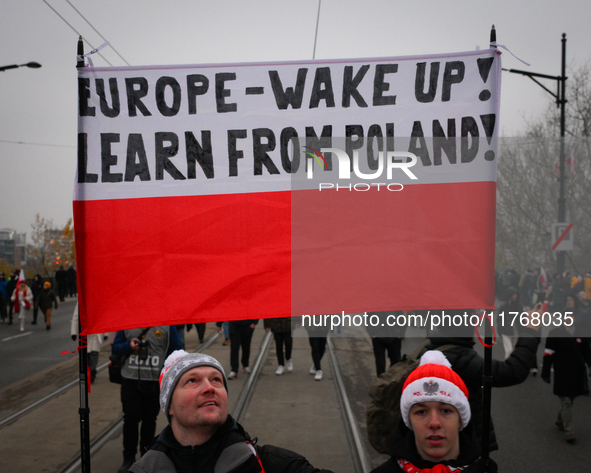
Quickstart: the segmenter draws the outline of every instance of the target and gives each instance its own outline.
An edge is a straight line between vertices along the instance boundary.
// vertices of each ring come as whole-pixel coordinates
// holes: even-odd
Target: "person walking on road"
[[[96,378],[99,355],[105,336],[102,334],[91,334],[87,336],[88,367],[90,371],[90,380],[93,384]],[[76,303],[71,322],[71,337],[73,341],[77,341],[79,334],[79,312],[78,303]]]
[[[47,281],[43,283],[43,288],[37,299],[36,303],[44,315],[45,318],[46,330],[50,330],[51,326],[51,316],[52,306],[54,306],[57,310],[58,304],[57,298],[54,292],[51,290],[51,282]]]
[[[402,311],[383,311],[381,312],[374,312],[371,314],[378,317],[379,321],[376,326],[368,325],[366,329],[371,340],[375,361],[377,378],[386,371],[386,352],[390,363],[390,367],[401,361],[401,351],[402,339],[405,333],[405,327],[389,326],[388,321],[388,317],[404,314]]]
[[[17,315],[20,323],[20,332],[24,331],[25,325],[26,314],[28,314],[33,304],[33,294],[31,289],[24,279],[19,281],[19,282],[11,297],[11,300],[14,304],[14,311]]]
[[[159,435],[153,447],[129,469],[130,473],[191,472],[218,473],[243,472],[288,473],[331,473],[314,467],[302,456],[295,452],[271,445],[259,446],[249,435],[228,413],[228,400],[227,379],[222,366],[217,359],[205,354],[177,351],[167,358],[160,377],[160,406],[169,423]]]
[[[139,442],[140,455],[144,454],[152,445],[156,431],[156,423],[159,410],[159,376],[165,359],[171,352],[180,348],[179,342],[175,326],[156,326],[126,330],[117,332],[112,347],[113,354],[127,356],[121,370],[122,379],[121,390],[121,399],[124,416],[123,433],[123,463],[117,473],[126,473],[135,461]]]
[[[266,331],[271,331],[274,337],[276,348],[276,354],[278,363],[278,367],[275,373],[277,375],[282,375],[286,369],[289,372],[293,371],[293,364],[291,358],[292,353],[293,341],[291,330],[291,317],[282,317],[280,318],[270,318],[264,319],[264,326]]]
[[[231,370],[227,379],[233,379],[237,378],[239,369],[239,359],[245,372],[249,374],[251,370],[249,366],[250,351],[251,341],[258,319],[248,319],[246,320],[236,320],[230,321],[229,327],[230,343],[230,360]],[[218,334],[221,330],[221,324],[217,325]],[[242,356],[239,355],[242,348]]]
[[[324,327],[320,328],[312,327],[305,327],[308,333],[308,337],[311,350],[311,355],[313,363],[309,371],[310,375],[314,375],[314,380],[318,381],[322,380],[323,374],[321,363],[321,361],[325,353],[327,343],[328,331],[329,329]]]
[[[6,286],[7,290],[8,297],[10,299],[16,288],[17,283],[19,275],[19,271],[16,269],[10,273],[10,276]],[[12,325],[13,321],[13,317],[14,305],[9,299],[7,299],[8,304],[8,325]]]
[[[67,295],[68,288],[68,284],[67,273],[64,267],[60,266],[55,273],[55,278],[57,289],[57,294],[59,297],[60,302],[64,302]]]
[[[8,286],[8,281],[5,276],[4,272],[0,272],[0,323],[5,323],[7,316],[7,304],[9,304],[10,295],[8,293],[7,284]]]
[[[555,424],[560,430],[564,431],[566,442],[571,443],[576,443],[572,411],[572,407],[575,397],[583,394],[585,390],[584,378],[586,374],[585,362],[591,367],[591,348],[585,339],[576,337],[574,331],[574,317],[566,315],[563,319],[565,324],[570,323],[569,326],[562,325],[551,330],[547,337],[543,359],[542,378],[546,383],[550,383],[552,366],[554,370],[554,376],[553,393],[559,398],[560,408]],[[567,296],[567,308],[569,299],[575,296]]]
[[[42,278],[40,274],[35,274],[31,287],[33,294],[34,301],[33,314],[33,319],[32,324],[35,325],[37,324],[38,313],[39,309],[38,304],[38,298],[40,294],[43,289],[43,283]]]
[[[511,312],[515,312],[521,314],[524,310],[523,306],[519,300],[519,291],[512,287],[506,289],[506,298],[504,304],[499,307],[498,312],[504,313],[507,318]],[[502,339],[503,347],[505,351],[505,359],[508,359],[513,351],[517,339],[516,334],[516,327],[514,327],[509,324],[500,324],[497,329]]]

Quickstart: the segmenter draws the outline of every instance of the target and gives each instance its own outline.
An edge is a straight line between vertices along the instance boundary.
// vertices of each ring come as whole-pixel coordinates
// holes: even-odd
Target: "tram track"
[[[346,390],[336,351],[329,336],[327,347],[327,356],[333,384],[337,399],[318,398],[314,402],[334,404],[337,416],[341,417],[342,424],[334,418],[331,419],[331,428],[325,432],[341,432],[341,437],[345,440],[343,429],[346,433],[346,441],[340,448],[331,450],[342,456],[341,450],[348,450],[350,457],[349,463],[355,473],[367,473],[371,468],[354,414]],[[266,379],[261,388],[263,393],[271,387],[270,392],[272,396],[274,389],[289,381],[294,374],[284,374],[285,381],[274,375],[269,366],[276,361],[269,359],[273,344],[272,335],[269,331],[263,335],[253,364],[251,364],[252,373],[245,376],[241,384],[231,383],[240,391],[231,409],[231,414],[237,421],[251,425],[253,416],[263,420],[264,414],[249,414],[251,402],[257,391],[257,385],[264,369]],[[107,451],[113,456],[114,439],[120,437],[123,424],[123,416],[119,416],[93,437],[90,448],[90,455],[98,472],[102,468],[100,458],[104,458]],[[77,378],[0,421],[0,429],[31,413],[53,399],[80,384]],[[275,428],[286,430],[287,439],[282,440],[285,446],[308,454],[320,452],[316,447],[310,452],[310,446],[299,447],[289,444],[294,435],[303,436],[292,430],[294,426],[280,417],[272,419]],[[217,358],[224,348],[211,346],[220,338],[215,330],[194,352],[209,352],[218,350]],[[299,374],[298,389],[311,389],[330,386],[325,384],[319,385],[310,378],[304,377]],[[73,473],[80,470],[81,466],[79,454],[64,467],[59,469],[59,473]],[[303,423],[308,432],[303,433],[304,438],[314,434],[314,428],[309,427],[304,415]],[[109,365],[108,361],[97,368],[98,373],[104,371]],[[309,360],[307,348],[303,350],[300,345],[300,353],[305,353],[302,359]],[[291,402],[295,406],[301,404],[295,393]],[[307,362],[300,360],[298,364],[298,373]],[[260,394],[254,406],[260,410]],[[261,432],[261,428],[252,427],[253,433]],[[328,447],[319,443],[317,447],[324,449]],[[273,442],[273,436],[264,443]],[[330,465],[317,465],[330,469]],[[322,457],[313,464],[322,462]],[[325,380],[330,382],[328,374]],[[272,397],[269,402],[275,403]]]
[[[360,435],[358,427],[348,397],[334,346],[329,338],[327,342],[327,351],[339,404],[340,404],[347,438],[356,473],[367,473],[372,469]],[[248,410],[264,366],[268,358],[273,338],[270,332],[264,336],[253,365],[251,374],[247,376],[239,396],[231,411],[231,415],[239,422],[242,422]],[[95,439],[91,446],[91,458],[95,456],[110,440],[120,435],[123,424],[123,418],[121,417]],[[204,352],[213,344],[218,337],[216,332],[204,342],[195,352]],[[74,473],[80,469],[80,459],[78,458],[59,473]]]
[[[90,454],[91,458],[97,454],[113,437],[118,437],[122,430],[123,426],[123,416],[122,416],[110,426],[91,443],[90,450]],[[202,352],[212,345],[219,336],[218,332],[215,332],[205,340],[195,351],[197,353]],[[71,463],[59,473],[74,473],[80,469],[81,465],[81,458],[79,457]]]
[[[0,429],[44,404],[68,390],[79,384],[79,380],[77,379],[57,389],[14,413],[0,420]],[[107,362],[97,367],[97,373],[106,369],[109,363]]]

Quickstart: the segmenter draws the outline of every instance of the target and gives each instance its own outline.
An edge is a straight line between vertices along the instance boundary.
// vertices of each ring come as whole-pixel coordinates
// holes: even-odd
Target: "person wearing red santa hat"
[[[441,351],[433,350],[425,353],[421,358],[420,365],[410,373],[404,384],[400,401],[401,421],[393,436],[390,459],[370,473],[392,473],[396,472],[417,473],[441,473],[460,472],[464,473],[489,472],[497,472],[497,465],[490,459],[487,471],[484,461],[480,459],[480,446],[475,436],[472,424],[468,389],[458,374],[453,371],[449,362]]]
[[[18,281],[17,287],[12,295],[11,299],[14,304],[14,313],[16,313],[20,322],[20,332],[24,331],[26,313],[28,313],[32,306],[33,300],[33,294],[31,288],[27,285],[26,280],[22,279]]]

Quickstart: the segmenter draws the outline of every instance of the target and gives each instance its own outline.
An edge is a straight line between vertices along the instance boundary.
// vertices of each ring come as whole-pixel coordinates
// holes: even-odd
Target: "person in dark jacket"
[[[55,279],[57,287],[57,294],[59,297],[60,302],[64,302],[67,295],[68,288],[68,284],[67,273],[65,269],[61,266],[60,266],[55,273]]]
[[[293,364],[291,359],[293,343],[291,321],[291,317],[284,317],[280,318],[268,318],[264,319],[264,327],[266,331],[271,331],[274,337],[276,348],[276,354],[278,363],[278,367],[275,373],[277,375],[283,375],[285,368],[289,372],[293,371]]]
[[[223,472],[241,473],[264,471],[268,473],[311,473],[330,472],[315,468],[302,456],[294,452],[271,445],[259,446],[248,434],[228,413],[227,377],[218,360],[208,355],[180,350],[170,355],[165,362],[160,379],[160,406],[169,423],[158,437],[154,446],[128,470],[133,473],[177,473],[197,471],[201,473]]]
[[[66,271],[67,275],[67,283],[68,289],[67,294],[68,292],[69,297],[73,297],[77,296],[77,273],[73,266],[69,266],[68,270]]]
[[[376,375],[379,376],[386,371],[386,352],[391,366],[401,361],[401,352],[402,340],[404,336],[406,327],[393,325],[387,318],[394,317],[405,313],[402,311],[383,311],[381,312],[372,312],[371,315],[375,315],[379,320],[376,325],[369,324],[366,328],[367,332],[371,339],[376,368]]]
[[[421,358],[420,365],[409,374],[403,386],[400,401],[401,420],[392,437],[391,458],[370,473],[394,473],[398,472],[413,473],[448,473],[460,471],[464,473],[488,472],[492,473],[498,471],[495,462],[488,459],[488,466],[480,457],[481,449],[474,434],[468,389],[462,379],[451,369],[451,365],[442,352],[436,350],[426,352]]]
[[[37,299],[34,303],[37,305],[44,315],[47,330],[51,329],[51,318],[52,304],[57,310],[58,306],[58,302],[55,294],[51,288],[51,284],[49,281],[45,281],[43,285],[43,289],[39,294]]]
[[[11,325],[13,321],[13,314],[14,306],[11,302],[10,299],[15,290],[19,275],[19,271],[20,270],[16,269],[11,272],[6,287],[7,293],[8,295],[6,300],[8,307],[8,325]]]
[[[483,405],[481,388],[484,364],[484,360],[473,348],[475,341],[472,335],[474,332],[472,327],[462,327],[460,331],[456,330],[452,333],[439,332],[432,335],[431,342],[427,347],[428,351],[444,345],[456,345],[445,350],[445,355],[450,362],[453,370],[459,374],[467,386],[470,394],[470,404],[472,412],[475,430],[478,438],[482,438],[482,419]],[[509,358],[503,361],[492,359],[492,387],[507,387],[519,384],[527,379],[530,369],[535,363],[537,350],[540,340],[537,331],[539,327],[531,326],[518,327],[519,336],[514,349]],[[489,451],[499,450],[493,425],[491,420],[491,426]],[[449,312],[456,313],[465,313],[463,309]],[[541,304],[533,310],[541,310]],[[473,313],[469,309],[467,313]]]
[[[34,302],[33,313],[33,325],[37,324],[38,310],[39,310],[38,301],[38,297],[43,289],[43,282],[42,278],[40,274],[35,274],[33,282],[31,285],[31,289],[33,293]]]
[[[505,303],[500,306],[498,310],[499,313],[503,312],[505,320],[510,317],[510,312],[516,312],[520,314],[524,311],[523,306],[519,300],[519,293],[517,289],[512,287],[506,288],[506,294]],[[516,340],[515,332],[515,328],[508,323],[498,325],[497,330],[498,334],[501,336],[505,353],[505,359],[507,359],[511,354],[514,348],[514,344]]]
[[[7,290],[8,281],[5,276],[4,272],[0,272],[0,322],[4,323],[7,316],[7,306],[10,301],[10,297]]]
[[[574,317],[569,316],[563,318],[564,324],[551,330],[546,340],[543,362],[542,378],[546,383],[551,383],[551,368],[554,367],[554,379],[553,392],[560,400],[560,409],[555,423],[559,429],[564,431],[566,441],[570,443],[576,443],[572,413],[572,407],[575,397],[583,394],[585,390],[586,363],[591,367],[591,350],[588,343],[583,339],[574,336]],[[567,296],[567,303],[569,298],[574,296]]]
[[[174,351],[180,348],[179,342],[175,326],[156,326],[118,331],[112,344],[112,353],[126,357],[121,370],[122,379],[120,395],[124,415],[123,432],[123,462],[117,473],[127,473],[135,460],[139,444],[140,455],[145,453],[152,445],[156,431],[157,419],[159,408],[159,377],[166,358]]]
[[[227,379],[233,379],[237,378],[239,369],[239,360],[241,363],[246,374],[251,372],[249,364],[251,341],[258,319],[250,319],[246,320],[236,320],[230,321],[229,327],[230,341],[230,360],[231,370]],[[217,324],[218,334],[222,329],[222,324]],[[242,349],[242,355],[240,358],[240,349]]]

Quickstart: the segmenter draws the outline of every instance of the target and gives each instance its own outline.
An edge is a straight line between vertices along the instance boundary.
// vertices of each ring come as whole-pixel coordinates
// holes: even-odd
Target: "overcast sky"
[[[232,1],[172,0],[168,2],[149,0],[3,0],[0,4],[0,66],[38,61],[42,69],[22,68],[0,72],[0,87],[2,98],[0,137],[0,227],[30,233],[36,213],[62,227],[72,215],[72,194],[76,164],[77,96],[75,57],[78,32],[84,37],[86,52],[104,42],[94,28],[114,46],[102,49],[103,58],[93,55],[94,65],[156,65],[297,60],[306,59],[325,59],[446,53],[488,48],[490,26],[496,25],[498,43],[505,45],[518,57],[532,64],[529,68],[507,53],[503,53],[503,66],[553,75],[560,75],[561,35],[567,33],[567,63],[569,67],[578,67],[589,62],[591,3],[587,0],[498,0],[494,2],[466,1],[321,0],[315,53],[315,33],[319,7],[319,0],[238,0]],[[526,77],[504,72],[502,82],[500,136],[517,136],[524,132],[524,121],[538,117],[553,99],[550,95]],[[554,91],[555,81],[546,84]]]

